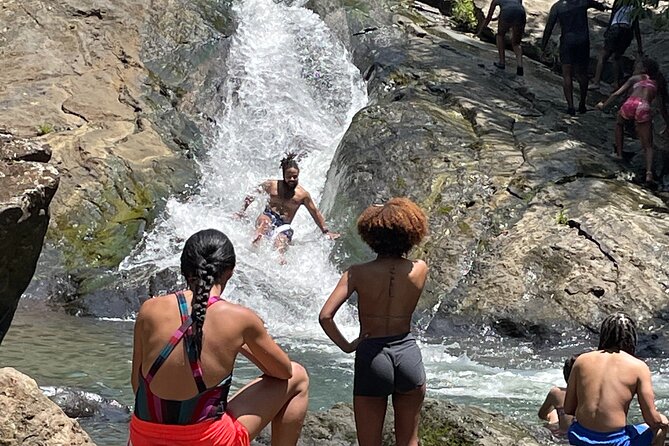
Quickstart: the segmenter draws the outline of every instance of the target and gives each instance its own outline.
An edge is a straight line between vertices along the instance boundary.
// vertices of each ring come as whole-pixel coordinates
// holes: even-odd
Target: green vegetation
[[[556,223],[562,225],[567,225],[569,220],[569,218],[568,220],[567,210],[563,208],[559,210],[559,211],[556,215]]]
[[[44,124],[40,124],[37,128],[38,136],[46,135],[55,131],[55,129],[53,125],[49,123],[42,123]]]
[[[472,0],[452,0],[452,17],[455,24],[458,29],[473,31],[475,30],[477,22],[475,14],[475,7]]]

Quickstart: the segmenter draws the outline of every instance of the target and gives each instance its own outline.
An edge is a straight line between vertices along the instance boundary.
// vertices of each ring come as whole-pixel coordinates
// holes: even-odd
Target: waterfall
[[[273,336],[281,338],[283,343],[303,345],[304,341],[321,340],[323,349],[336,349],[324,336],[317,320],[319,310],[339,278],[339,273],[329,260],[333,242],[322,236],[305,208],[299,211],[292,225],[295,230],[294,242],[286,254],[286,264],[280,266],[277,253],[268,241],[255,248],[251,246],[255,218],[263,209],[265,198],[260,196],[248,209],[249,219],[238,221],[232,215],[242,207],[243,198],[267,178],[281,178],[279,162],[288,151],[300,152],[300,182],[318,205],[327,171],[337,146],[355,113],[367,103],[366,89],[360,73],[351,62],[347,52],[317,15],[297,4],[276,3],[270,0],[242,0],[232,7],[239,25],[230,45],[225,76],[223,112],[217,118],[217,137],[206,155],[197,160],[201,171],[201,183],[196,194],[185,200],[171,198],[167,204],[165,214],[136,250],[120,265],[124,270],[149,263],[157,268],[177,267],[184,240],[199,229],[216,228],[227,234],[235,246],[238,261],[236,271],[225,293],[225,297],[258,311]],[[348,336],[355,337],[357,324],[351,310],[344,310],[338,318]]]

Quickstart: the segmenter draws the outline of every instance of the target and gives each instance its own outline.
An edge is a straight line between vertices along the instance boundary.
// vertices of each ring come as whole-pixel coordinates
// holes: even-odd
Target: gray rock
[[[95,445],[75,420],[71,419],[54,403],[44,396],[34,380],[11,368],[1,368],[0,373],[0,405],[3,409],[0,413],[0,442],[7,446],[57,446],[66,445],[71,446],[90,445]]]
[[[354,230],[355,217],[369,204],[402,194],[416,200],[429,214],[431,235],[412,255],[428,260],[431,275],[415,321],[435,338],[456,333],[476,333],[484,326],[491,326],[503,335],[530,339],[538,343],[556,343],[569,329],[582,333],[597,331],[600,320],[609,312],[624,310],[633,315],[649,341],[644,350],[655,355],[666,348],[669,295],[669,259],[665,248],[669,241],[668,209],[662,198],[632,182],[640,169],[619,164],[607,155],[612,147],[614,116],[592,111],[573,119],[563,113],[561,79],[543,66],[527,60],[523,79],[488,66],[494,49],[449,29],[443,16],[426,7],[374,1],[370,6],[393,11],[392,23],[378,23],[374,26],[405,30],[402,36],[386,34],[378,42],[370,32],[366,42],[360,43],[371,59],[358,58],[359,69],[370,74],[370,105],[357,114],[336,152],[320,206],[344,231],[340,248],[353,255],[346,261],[356,262],[370,257]],[[341,4],[339,9],[331,5],[326,14],[350,17],[361,15],[353,6]],[[381,13],[366,12],[365,17],[383,18]],[[351,51],[355,54],[358,42],[350,37]],[[638,142],[625,142],[631,150],[638,150]],[[658,163],[666,159],[660,144]]]
[[[426,399],[422,408],[419,429],[419,437],[421,446],[532,446],[558,444],[547,430],[542,428],[526,426],[500,414],[495,414],[476,407],[461,406],[442,400]],[[350,404],[339,403],[327,411],[308,413],[304,425],[298,446],[352,446],[357,444],[353,410]],[[383,446],[391,446],[395,444],[393,427],[394,419],[392,405],[389,405],[384,425]],[[268,432],[264,431],[252,444],[260,446],[270,445]]]
[[[8,135],[0,135],[0,343],[8,330],[19,300],[33,276],[49,221],[49,205],[58,187],[59,177],[57,170],[53,167],[40,161],[47,161],[50,153],[48,149],[28,140],[12,138]]]

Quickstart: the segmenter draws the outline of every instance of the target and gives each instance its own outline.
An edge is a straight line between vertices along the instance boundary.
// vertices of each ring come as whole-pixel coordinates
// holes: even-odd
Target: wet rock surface
[[[0,413],[0,438],[3,445],[12,446],[27,446],[94,445],[90,438],[81,428],[76,420],[71,419],[54,403],[44,396],[34,380],[11,368],[1,368],[0,373],[0,405],[3,409]]]
[[[496,48],[452,31],[437,9],[417,3],[407,6],[398,2],[373,2],[369,5],[394,13],[390,22],[382,15],[344,6],[337,11],[362,27],[377,30],[356,36],[357,28],[348,30],[353,55],[360,44],[373,58],[358,66],[368,76],[371,104],[358,113],[338,149],[328,178],[322,206],[345,230],[341,249],[352,253],[351,262],[369,258],[356,239],[354,219],[368,204],[403,194],[417,201],[430,214],[431,236],[414,254],[427,260],[432,270],[419,317],[430,336],[471,332],[491,325],[500,334],[548,343],[597,330],[600,320],[612,311],[626,311],[639,321],[641,331],[654,336],[656,352],[666,350],[667,306],[669,302],[669,259],[665,248],[669,240],[668,209],[662,195],[637,184],[643,173],[638,154],[631,164],[620,164],[610,156],[613,138],[614,115],[593,111],[572,118],[564,113],[561,79],[544,66],[527,59],[524,78],[491,67]],[[656,134],[656,176],[666,171],[667,140]],[[627,150],[639,153],[638,141],[627,138]],[[333,15],[337,8],[330,3],[320,14]],[[589,109],[599,98],[591,94]]]
[[[147,4],[128,1],[112,2],[101,0],[43,2],[39,0],[7,0],[0,6],[0,50],[7,67],[0,74],[1,129],[12,135],[30,138],[50,146],[54,164],[61,173],[61,186],[54,199],[47,248],[31,294],[42,293],[70,303],[88,295],[101,284],[92,278],[115,267],[129,252],[162,208],[168,196],[187,192],[197,183],[196,167],[192,158],[204,145],[212,126],[212,116],[220,105],[216,92],[218,79],[213,76],[225,62],[227,38],[234,26],[228,14],[229,2],[161,0]],[[71,310],[81,312],[82,304]]]
[[[8,330],[19,300],[33,276],[42,246],[49,221],[49,205],[57,189],[59,181],[58,171],[48,163],[51,153],[48,147],[26,140],[0,133],[0,343]]]
[[[420,444],[424,446],[528,446],[558,444],[552,438],[548,431],[541,428],[525,426],[499,414],[494,414],[478,408],[461,406],[442,400],[427,399],[422,407],[419,431]],[[352,405],[338,404],[327,411],[308,413],[298,445],[303,446],[351,446],[357,444],[354,418]],[[394,419],[392,407],[389,406],[384,425],[383,446],[390,446],[395,444],[393,427]],[[268,432],[264,431],[252,444],[262,446],[270,444]]]

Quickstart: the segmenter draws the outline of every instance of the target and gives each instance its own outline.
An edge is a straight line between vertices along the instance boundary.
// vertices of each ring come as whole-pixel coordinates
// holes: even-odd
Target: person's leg
[[[393,393],[393,403],[395,418],[395,433],[397,446],[418,446],[418,428],[420,415],[420,411],[425,395],[426,386],[424,385],[414,390],[404,393]]]
[[[656,431],[653,439],[652,446],[664,446],[667,433],[667,429],[665,428],[661,428]]]
[[[571,114],[575,113],[573,102],[573,82],[572,77],[573,69],[573,65],[569,64],[562,64],[563,86],[563,90],[566,101],[567,101],[568,111]]]
[[[636,124],[636,131],[645,154],[646,175],[645,180],[649,182],[653,181],[652,167],[653,159],[652,132],[652,124],[650,121]]]
[[[500,12],[500,15],[498,23],[498,29],[496,37],[496,41],[498,52],[499,62],[495,65],[499,68],[505,68],[505,37],[510,27],[510,26],[503,17],[503,12]]]
[[[614,54],[613,63],[614,77],[614,81],[613,86],[615,91],[620,88],[620,82],[622,71],[622,63],[621,65],[622,54]]]
[[[260,241],[263,236],[269,233],[272,225],[272,221],[270,217],[262,213],[256,220],[256,229],[254,237],[252,241],[254,244]]]
[[[382,443],[383,427],[387,405],[387,397],[354,396],[354,409],[357,437],[359,446],[380,446]]]
[[[596,68],[595,73],[592,84],[590,88],[593,89],[597,89],[600,87],[600,83],[603,70],[604,63],[607,61],[611,54],[610,50],[603,46],[599,54]]]
[[[622,159],[623,148],[624,132],[625,119],[621,115],[619,111],[616,118],[615,137],[615,142],[616,156],[618,159]]]
[[[513,50],[515,54],[517,63],[517,75],[524,75],[523,67],[522,56],[522,51],[521,40],[524,33],[524,23],[520,23],[512,27],[512,44]]]
[[[580,100],[579,101],[579,113],[584,113],[587,111],[586,106],[586,101],[588,89],[588,77],[587,72],[588,64],[579,64],[574,66],[576,77],[578,81],[579,85]]]
[[[251,382],[238,391],[228,403],[227,409],[247,430],[251,439],[255,438],[265,426],[271,422],[272,426],[272,446],[294,446],[299,438],[308,404],[308,393],[309,379],[306,371],[300,364],[292,362],[292,377],[288,380],[282,380],[264,375]]]

